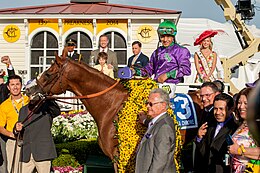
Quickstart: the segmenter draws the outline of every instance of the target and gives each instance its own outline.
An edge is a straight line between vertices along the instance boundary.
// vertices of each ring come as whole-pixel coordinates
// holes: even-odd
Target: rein
[[[54,96],[47,96],[47,99],[85,99],[97,97],[103,94],[104,94],[114,88],[119,82],[119,80],[117,80],[117,82],[108,88],[102,91],[95,93],[87,95],[81,96],[66,97]]]

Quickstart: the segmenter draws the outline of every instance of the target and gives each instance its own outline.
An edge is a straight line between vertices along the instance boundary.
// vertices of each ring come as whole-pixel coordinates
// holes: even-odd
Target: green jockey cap
[[[172,21],[166,20],[164,21],[159,24],[158,30],[157,28],[157,32],[159,36],[159,37],[163,35],[168,35],[175,36],[177,34],[177,30],[176,26]]]

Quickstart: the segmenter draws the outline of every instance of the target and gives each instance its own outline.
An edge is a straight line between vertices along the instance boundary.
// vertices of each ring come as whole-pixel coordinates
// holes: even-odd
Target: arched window
[[[127,65],[127,50],[126,41],[122,35],[120,33],[112,31],[113,32],[106,32],[105,35],[107,35],[109,39],[109,48],[113,51],[117,53],[117,58],[119,67],[123,67]]]
[[[38,33],[32,38],[31,47],[31,63],[30,61],[31,78],[34,78],[39,74],[45,70],[46,70],[46,68],[50,66],[51,62],[55,57],[54,56],[54,52],[58,52],[58,41],[55,36],[55,35],[50,32],[46,31],[43,31]]]
[[[92,42],[90,38],[86,33],[79,31],[75,32],[74,32],[68,35],[68,36],[65,40],[72,38],[73,39],[77,41],[77,45],[75,49],[77,52],[78,53],[82,54],[82,55],[87,61],[88,62],[89,62],[90,54],[90,53],[92,50]]]

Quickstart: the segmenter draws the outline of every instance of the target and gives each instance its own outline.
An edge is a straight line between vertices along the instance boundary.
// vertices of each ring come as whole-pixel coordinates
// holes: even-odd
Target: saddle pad
[[[131,79],[133,75],[133,74],[129,67],[123,67],[125,68],[120,68],[118,71],[118,78],[127,79]]]
[[[197,128],[198,126],[196,111],[192,100],[190,96],[186,94],[179,93],[175,93],[175,95],[172,99],[171,97],[170,100],[171,106],[174,111],[174,113],[176,116],[177,121],[178,121],[181,128],[182,129],[186,129]]]

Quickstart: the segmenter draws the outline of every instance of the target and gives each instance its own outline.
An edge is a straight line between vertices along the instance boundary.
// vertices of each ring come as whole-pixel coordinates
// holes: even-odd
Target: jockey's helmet
[[[159,37],[163,35],[170,35],[174,37],[177,33],[177,29],[175,24],[171,21],[167,20],[164,21],[159,24],[158,30],[157,28],[157,32],[159,36]]]

